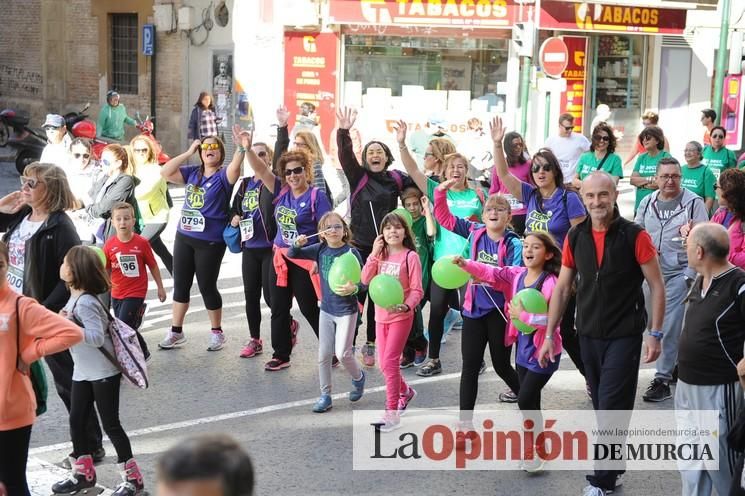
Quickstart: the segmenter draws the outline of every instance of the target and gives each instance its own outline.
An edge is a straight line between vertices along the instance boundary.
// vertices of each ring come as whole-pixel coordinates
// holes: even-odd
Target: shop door
[[[659,89],[659,106],[660,124],[670,144],[672,155],[680,159],[687,139],[690,134],[689,129],[700,125],[696,119],[692,119],[689,111],[692,52],[689,47],[677,47],[661,46],[660,84]]]

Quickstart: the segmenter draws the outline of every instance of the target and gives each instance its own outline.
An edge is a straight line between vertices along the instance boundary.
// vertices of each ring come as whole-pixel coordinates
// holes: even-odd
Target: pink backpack
[[[103,346],[98,348],[114,366],[121,372],[123,377],[133,385],[139,388],[146,389],[149,385],[146,362],[137,337],[136,331],[119,319],[111,315],[104,305],[95,295],[90,295],[95,297],[97,302],[101,305],[109,319],[108,332],[113,343],[114,351],[113,355]]]

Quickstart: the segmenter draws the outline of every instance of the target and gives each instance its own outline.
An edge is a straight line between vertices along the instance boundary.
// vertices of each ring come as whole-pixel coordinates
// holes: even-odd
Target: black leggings
[[[581,355],[579,337],[575,327],[576,295],[572,295],[568,302],[560,324],[560,329],[562,340],[562,346],[569,356],[579,372],[585,377],[585,369]]]
[[[56,391],[69,413],[71,409],[72,378],[73,374],[74,364],[70,351],[66,350],[61,352],[45,356],[45,361],[51,372],[54,380]],[[88,439],[88,443],[95,445],[96,450],[102,446],[102,432],[98,419],[95,415],[90,417],[85,431]]]
[[[190,300],[190,292],[194,277],[196,273],[197,282],[207,310],[216,310],[222,308],[222,299],[217,287],[217,282],[223,257],[227,246],[221,242],[211,242],[190,237],[177,232],[174,244],[174,280],[173,301],[187,304]]]
[[[252,248],[242,250],[242,277],[244,289],[245,309],[250,335],[253,339],[260,339],[261,309],[260,301],[262,292],[267,305],[271,308],[270,286],[271,274],[273,273],[272,248]]]
[[[460,293],[465,291],[465,287],[456,289],[443,289],[433,281],[430,283],[430,314],[428,330],[429,334],[429,358],[438,359],[441,346],[441,341],[444,331],[444,320],[450,308],[456,310],[460,310],[461,306],[460,299]]]
[[[429,298],[428,289],[427,289],[423,298],[417,306],[409,335],[403,351],[403,356],[413,361],[417,352],[426,352],[428,344],[428,342],[424,335],[423,309]]]
[[[144,302],[144,298],[129,298],[119,299],[111,297],[111,301],[115,316],[136,331],[137,337],[145,358],[150,355],[147,344],[139,331],[143,315],[145,309]]]
[[[145,224],[141,235],[149,241],[153,251],[163,262],[168,272],[173,276],[173,257],[172,255],[162,240],[160,236],[167,226],[167,222],[162,224]]]
[[[294,294],[301,312],[312,328],[317,337],[318,335],[319,309],[315,290],[308,272],[285,257],[288,269],[286,288],[277,286],[277,280],[276,271],[272,268],[270,285],[271,315],[271,339],[274,352],[272,357],[285,361],[289,361],[292,348],[290,325],[292,317],[290,311]]]
[[[90,416],[95,416],[94,403],[101,418],[104,430],[114,446],[118,457],[118,463],[124,463],[133,457],[130,442],[120,423],[119,416],[119,408],[121,373],[104,379],[93,381],[73,381],[72,392],[72,407],[70,413],[70,427],[73,446],[73,456],[77,457],[92,454],[94,447],[88,443],[85,429]]]
[[[504,340],[506,324],[499,311],[495,310],[480,318],[476,319],[464,317],[463,328],[461,339],[462,368],[460,386],[460,408],[463,412],[473,410],[475,405],[478,392],[478,377],[485,350],[488,343],[493,366],[498,375],[514,393],[518,393],[520,389],[520,383],[517,374],[511,365],[510,359],[512,346],[504,346]],[[433,342],[430,339],[430,350]]]
[[[363,306],[367,300],[366,315],[366,338],[367,342],[374,343],[376,339],[376,333],[375,329],[376,325],[375,316],[375,306],[371,299],[369,298],[367,290],[358,291],[358,300]],[[358,250],[362,259],[362,265],[364,266],[371,252],[372,248],[370,247],[358,247]],[[356,342],[359,326],[355,327],[355,333],[354,342]]]
[[[9,496],[29,496],[30,494],[27,484],[26,474],[26,470],[32,425],[5,431],[0,431],[0,447],[0,480],[6,487]]]
[[[551,378],[552,374],[542,374],[534,372],[520,365],[516,364],[516,368],[520,383],[520,389],[518,395],[518,405],[521,410],[541,410],[541,392],[543,388]]]

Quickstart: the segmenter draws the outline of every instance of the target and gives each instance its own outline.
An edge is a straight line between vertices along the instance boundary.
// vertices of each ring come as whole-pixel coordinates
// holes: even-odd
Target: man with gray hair
[[[682,173],[680,164],[673,158],[669,157],[661,159],[657,167],[656,180],[658,190],[644,198],[637,209],[635,222],[648,231],[657,250],[665,286],[666,301],[664,319],[662,329],[650,329],[650,334],[661,339],[662,351],[656,363],[656,371],[655,376],[643,397],[644,401],[661,402],[672,397],[670,386],[677,361],[678,341],[682,326],[684,311],[684,299],[691,281],[695,278],[695,272],[688,268],[685,246],[681,242],[693,224],[708,221],[707,210],[703,201],[699,196],[681,187]]]
[[[705,465],[681,467],[682,493],[689,495],[710,495],[714,487],[719,495],[728,494],[733,472],[738,454],[728,447],[727,437],[744,400],[738,382],[737,364],[743,357],[745,317],[745,272],[728,262],[729,236],[724,226],[706,221],[693,227],[686,241],[689,266],[699,274],[694,283],[687,298],[688,305],[679,342],[679,380],[675,394],[675,407],[677,411],[719,410],[719,470],[711,470]],[[695,415],[677,415],[682,419],[695,419]]]

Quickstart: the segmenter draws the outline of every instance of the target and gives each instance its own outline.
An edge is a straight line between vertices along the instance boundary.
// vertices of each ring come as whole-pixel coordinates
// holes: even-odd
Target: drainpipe
[[[727,58],[726,56],[729,32],[730,0],[721,0],[722,9],[721,14],[720,37],[715,70],[714,93],[711,106],[717,113],[717,117],[716,122],[718,126],[722,122],[721,110],[723,101],[722,97],[725,72],[727,65]]]

